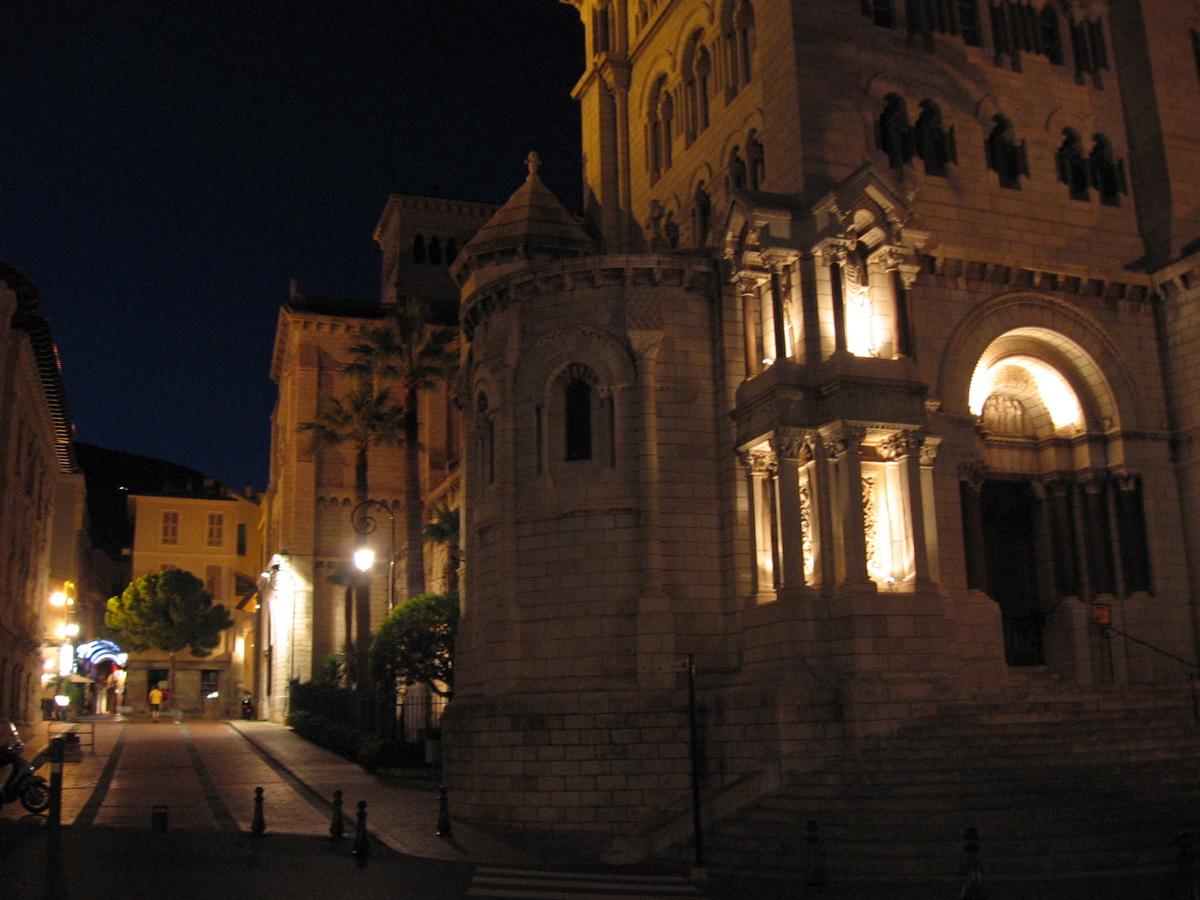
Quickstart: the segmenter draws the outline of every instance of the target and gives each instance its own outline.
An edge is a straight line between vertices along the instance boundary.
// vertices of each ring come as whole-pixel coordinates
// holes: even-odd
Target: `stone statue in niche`
[[[705,246],[709,232],[711,228],[712,202],[706,187],[706,183],[702,180],[697,186],[693,202],[694,214],[695,242],[696,246]]]
[[[665,245],[662,232],[662,222],[664,215],[663,207],[658,200],[652,200],[650,206],[650,213],[646,223],[646,234],[649,245],[652,250],[662,250]]]

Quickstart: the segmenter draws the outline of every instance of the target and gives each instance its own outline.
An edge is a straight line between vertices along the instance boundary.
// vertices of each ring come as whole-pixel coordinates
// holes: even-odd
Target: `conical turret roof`
[[[513,251],[530,258],[536,255],[569,256],[583,255],[596,252],[596,246],[577,218],[567,211],[538,175],[539,157],[532,150],[526,160],[530,172],[521,186],[463,248],[468,257],[476,258]]]

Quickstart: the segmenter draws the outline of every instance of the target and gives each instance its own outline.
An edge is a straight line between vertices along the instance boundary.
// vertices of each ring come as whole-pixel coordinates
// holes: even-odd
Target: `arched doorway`
[[[1080,644],[1075,620],[1064,625],[1064,601],[1072,601],[1075,610],[1106,595],[1123,595],[1132,590],[1149,590],[1149,573],[1139,479],[1123,471],[1119,414],[1113,395],[1100,366],[1081,346],[1059,332],[1040,327],[1012,328],[991,341],[979,356],[970,383],[968,407],[976,418],[977,468],[961,490],[970,585],[986,591],[1001,606],[1006,660],[1012,666],[1076,663],[1089,650]]]

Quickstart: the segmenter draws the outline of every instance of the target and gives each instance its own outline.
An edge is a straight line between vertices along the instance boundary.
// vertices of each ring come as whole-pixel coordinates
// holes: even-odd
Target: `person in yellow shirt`
[[[160,706],[163,700],[163,692],[156,686],[149,691],[148,700],[152,719],[152,723],[157,723],[159,719]]]

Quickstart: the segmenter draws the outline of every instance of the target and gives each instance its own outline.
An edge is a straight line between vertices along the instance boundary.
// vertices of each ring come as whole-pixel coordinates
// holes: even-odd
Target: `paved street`
[[[658,872],[566,871],[494,837],[461,825],[452,840],[435,836],[436,793],[432,785],[390,784],[276,726],[260,723],[133,721],[97,724],[95,753],[86,750],[64,769],[62,850],[49,878],[45,816],[29,816],[15,803],[0,810],[0,883],[5,897],[75,897],[85,892],[150,898],[273,897],[560,897],[701,896],[682,877]],[[373,840],[369,863],[361,869],[351,853],[355,803],[366,798]],[[348,837],[336,849],[328,837],[333,786],[345,792]],[[255,786],[263,787],[267,835],[257,839],[251,834]],[[149,829],[154,806],[167,806],[168,832],[156,834]],[[44,725],[25,732],[30,755],[44,744]]]
[[[456,822],[452,840],[436,836],[436,790],[432,783],[375,776],[273,724],[238,722],[150,722],[137,720],[96,724],[96,749],[64,767],[62,847],[55,866],[49,867],[45,816],[27,816],[17,803],[0,809],[0,896],[25,898],[111,895],[132,898],[390,898],[566,898],[708,897],[720,900],[821,897],[830,900],[927,900],[958,897],[957,884],[837,885],[816,889],[795,884],[712,880],[697,888],[677,869],[599,867],[566,858],[557,848],[515,843]],[[993,900],[1129,900],[1186,897],[1172,877],[1131,876],[1125,879],[1076,883],[1053,882],[988,885]],[[370,859],[363,869],[351,853],[354,804],[367,799],[372,842]],[[344,790],[348,835],[336,848],[328,838],[332,790]],[[264,787],[266,834],[258,839],[250,833],[256,786]],[[168,807],[168,832],[150,831],[153,806]],[[30,755],[45,743],[45,727],[37,726],[24,731]]]

